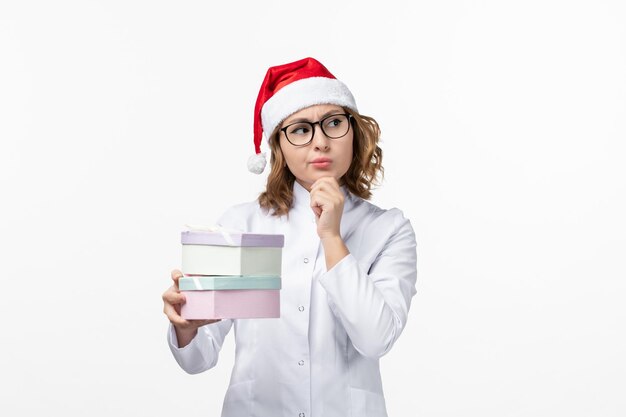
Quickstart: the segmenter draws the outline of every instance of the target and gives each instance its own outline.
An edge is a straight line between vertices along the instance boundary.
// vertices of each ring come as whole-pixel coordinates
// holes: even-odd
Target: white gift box
[[[187,231],[181,233],[182,251],[182,272],[186,275],[264,275],[281,276],[282,249],[284,242],[284,236],[275,234],[255,234],[240,232],[235,233],[196,231]]]

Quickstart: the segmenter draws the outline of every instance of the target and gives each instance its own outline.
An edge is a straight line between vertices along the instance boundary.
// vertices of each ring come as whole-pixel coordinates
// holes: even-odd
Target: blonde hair
[[[382,150],[378,145],[380,138],[380,129],[378,124],[373,118],[359,114],[348,108],[343,109],[353,116],[353,157],[352,162],[347,172],[339,181],[353,194],[366,200],[370,199],[372,186],[378,186],[384,177],[384,169],[382,165]],[[293,203],[293,188],[295,177],[287,166],[279,142],[281,124],[271,134],[269,142],[271,153],[270,162],[271,170],[267,179],[266,190],[259,195],[258,200],[260,206],[269,211],[275,216],[287,215]]]

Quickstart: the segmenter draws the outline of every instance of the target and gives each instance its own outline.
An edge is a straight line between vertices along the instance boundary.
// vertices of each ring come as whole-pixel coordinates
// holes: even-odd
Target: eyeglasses
[[[288,141],[295,146],[306,146],[311,142],[315,134],[315,125],[319,125],[324,135],[331,139],[337,139],[343,137],[349,132],[352,116],[349,114],[334,114],[324,118],[317,122],[309,122],[303,121],[290,124],[280,129],[285,135]]]

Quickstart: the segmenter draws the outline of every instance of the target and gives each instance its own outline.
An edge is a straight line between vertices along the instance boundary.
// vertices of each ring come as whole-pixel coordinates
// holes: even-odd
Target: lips
[[[331,167],[332,160],[328,158],[317,158],[310,162],[312,166],[317,169],[326,169]]]
[[[310,162],[316,164],[317,163],[332,162],[332,160],[328,158],[317,158]]]

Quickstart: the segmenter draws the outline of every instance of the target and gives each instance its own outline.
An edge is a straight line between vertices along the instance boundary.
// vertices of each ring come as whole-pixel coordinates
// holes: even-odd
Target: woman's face
[[[309,191],[313,183],[320,177],[331,176],[338,180],[348,171],[353,157],[353,129],[351,125],[348,132],[345,136],[335,139],[329,139],[322,131],[317,123],[314,131],[314,135],[311,142],[305,146],[294,146],[287,139],[284,132],[280,132],[280,146],[287,165],[300,184]],[[315,105],[299,111],[291,115],[281,124],[281,128],[299,121],[317,122],[333,114],[346,114],[342,107],[335,105]],[[324,158],[330,161],[326,163],[313,163],[317,158]],[[330,119],[328,123],[337,123]]]

